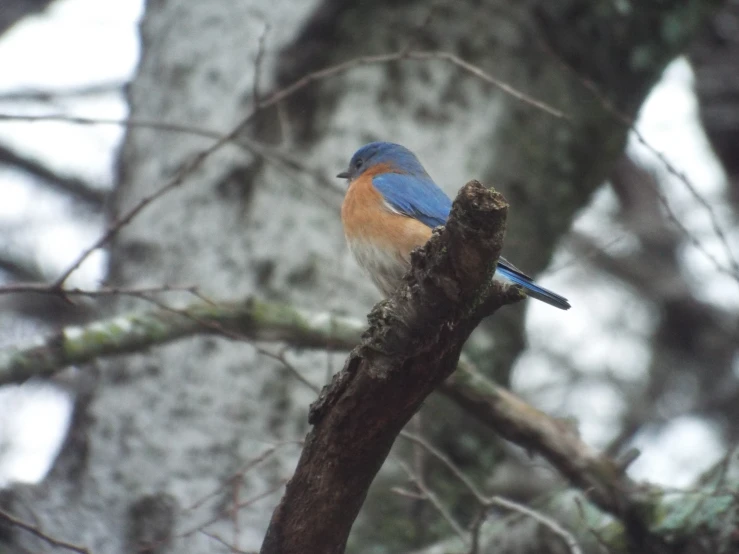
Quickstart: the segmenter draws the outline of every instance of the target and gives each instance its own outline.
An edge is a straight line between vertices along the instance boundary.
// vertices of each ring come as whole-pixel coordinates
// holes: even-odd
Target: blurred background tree
[[[516,264],[571,300],[574,309],[564,313],[525,302],[505,308],[479,326],[465,352],[480,372],[553,416],[575,420],[583,440],[617,458],[636,445],[645,452],[628,470],[670,488],[697,486],[698,474],[724,459],[729,467],[739,426],[737,211],[739,158],[739,1],[654,2],[647,5],[616,1],[504,2],[357,2],[317,0],[309,2],[148,2],[141,16],[139,65],[127,83],[104,79],[73,91],[5,91],[1,126],[30,127],[20,116],[73,115],[84,102],[125,94],[127,124],[109,179],[72,170],[50,157],[0,141],[0,160],[8,180],[22,174],[24,193],[40,199],[4,216],[0,263],[6,287],[29,282],[54,283],[85,248],[112,227],[116,231],[65,283],[91,290],[103,283],[111,294],[76,296],[73,304],[55,294],[4,291],[2,319],[3,344],[128,312],[182,305],[195,299],[189,290],[124,294],[109,291],[189,287],[212,300],[240,300],[250,295],[309,311],[361,319],[380,297],[348,256],[337,214],[345,186],[334,178],[357,147],[371,140],[392,140],[413,149],[439,184],[452,196],[471,177],[496,187],[511,205],[504,253]],[[196,337],[118,357],[100,359],[54,376],[55,385],[75,398],[70,427],[53,469],[41,484],[12,484],[0,493],[0,508],[44,533],[41,538],[11,520],[0,528],[0,543],[11,552],[52,551],[51,536],[96,553],[142,551],[249,551],[258,549],[308,428],[307,407],[347,355],[342,348],[304,349],[290,342],[238,341],[228,334]],[[481,516],[474,494],[422,443],[401,440],[377,479],[350,537],[349,552],[448,552],[559,552],[573,549],[550,533],[512,525],[509,511],[490,511],[485,541],[466,544]],[[484,490],[559,516],[588,552],[602,549],[573,498],[556,496],[568,482],[540,458],[499,439],[473,416],[445,398],[432,396],[409,426]],[[8,33],[47,2],[4,1],[0,31]],[[631,127],[641,108],[647,124],[650,104],[669,103],[651,122],[652,133]],[[76,229],[63,261],[53,252],[61,227]],[[0,460],[17,444],[8,424],[0,433]],[[675,125],[673,112],[688,113],[689,129]],[[115,108],[100,116],[92,108],[89,123],[116,117]],[[145,200],[146,204],[125,226],[116,223]],[[96,136],[101,144],[113,144],[115,135]],[[10,400],[0,405],[10,422]]]

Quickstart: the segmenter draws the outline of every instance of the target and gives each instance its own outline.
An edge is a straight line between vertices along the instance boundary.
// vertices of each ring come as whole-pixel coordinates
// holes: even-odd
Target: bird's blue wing
[[[452,203],[448,196],[428,177],[418,177],[408,174],[386,173],[372,177],[372,182],[375,187],[382,195],[389,205],[399,212],[419,220],[426,225],[433,228],[445,224],[451,209]]]
[[[442,190],[428,177],[417,177],[406,174],[387,173],[373,176],[372,183],[392,208],[408,216],[416,219],[431,227],[436,227],[445,224],[451,210],[452,202]],[[569,302],[563,297],[534,283],[532,279],[501,256],[498,263],[496,275],[525,288],[527,295],[563,310],[571,308]]]
[[[499,276],[524,288],[526,292],[527,296],[531,297],[563,310],[568,310],[570,305],[567,299],[549,290],[534,283],[531,278],[501,256],[498,261],[496,276]]]

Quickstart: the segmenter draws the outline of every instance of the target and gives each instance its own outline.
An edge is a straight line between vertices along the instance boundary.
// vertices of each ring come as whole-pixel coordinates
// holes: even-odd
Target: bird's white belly
[[[372,242],[354,239],[349,239],[348,243],[351,251],[358,263],[370,276],[375,284],[385,296],[389,296],[398,286],[403,276],[409,268],[409,262],[397,250],[384,248]]]

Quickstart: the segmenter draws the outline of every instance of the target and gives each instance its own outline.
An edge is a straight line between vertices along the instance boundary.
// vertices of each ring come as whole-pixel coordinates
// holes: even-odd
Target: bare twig
[[[718,221],[718,216],[713,208],[697,190],[685,173],[674,166],[662,152],[650,144],[636,127],[635,120],[616,106],[598,87],[593,80],[579,73],[548,48],[550,53],[558,63],[562,67],[574,76],[598,100],[602,107],[633,133],[638,142],[650,151],[656,157],[669,173],[676,177],[686,188],[697,202],[707,211],[714,232],[725,251],[730,267],[726,268],[682,223],[672,209],[664,193],[656,187],[655,191],[669,218],[686,237],[694,247],[700,251],[720,272],[728,275],[739,282],[739,262],[736,258],[725,234]]]
[[[198,531],[204,535],[213,540],[230,549],[232,553],[237,554],[257,554],[257,551],[250,551],[240,550],[235,544],[230,544],[226,541],[217,535],[202,529]]]
[[[420,436],[406,431],[401,431],[400,436],[420,446],[450,470],[453,474],[481,504],[485,504],[487,500],[486,496],[475,486],[472,482],[446,455]]]
[[[168,182],[152,193],[144,196],[131,209],[110,223],[106,231],[92,244],[81,252],[75,260],[52,284],[52,288],[62,291],[64,283],[91,253],[107,244],[126,225],[150,204],[178,187],[213,154],[229,142],[234,142],[248,126],[256,114],[269,107],[275,106],[312,83],[334,77],[361,66],[376,65],[405,60],[435,60],[447,62],[462,69],[466,72],[523,102],[527,103],[555,117],[566,118],[565,114],[543,102],[537,100],[489,74],[477,66],[465,61],[455,54],[441,51],[409,51],[402,50],[389,54],[358,57],[305,75],[289,85],[274,92],[265,99],[257,99],[253,109],[228,133],[215,137],[215,142],[197,154],[181,167]],[[19,116],[0,114],[0,120],[34,120],[33,116]],[[89,123],[89,119],[83,118],[54,116],[70,122]],[[168,124],[156,124],[160,129],[175,130],[176,125]]]
[[[280,352],[276,354],[258,346],[254,345],[255,350],[260,354],[275,360],[279,362],[298,380],[313,391],[319,394],[320,390],[320,387],[312,383],[302,375],[302,373],[291,363],[285,358],[285,352],[287,348],[283,348]]]
[[[494,77],[477,66],[469,63],[454,54],[447,52],[408,52],[408,59],[433,60],[439,60],[448,62],[460,68],[471,75],[487,83],[492,85],[516,99],[557,118],[569,120],[569,116],[563,112],[518,90],[510,85]]]
[[[0,519],[7,521],[12,526],[22,529],[27,532],[55,547],[75,552],[79,554],[90,554],[90,551],[86,548],[54,537],[42,531],[39,526],[33,525],[23,521],[0,509]]]
[[[226,516],[232,514],[233,506],[229,507],[228,506],[217,512],[215,516],[200,524],[184,532],[177,534],[177,538],[186,538],[196,533],[201,532],[207,527],[217,522]],[[284,487],[289,479],[281,479],[274,485],[261,493],[245,500],[236,506],[235,509],[240,510],[268,497],[277,492]]]
[[[141,297],[145,295],[172,292],[187,292],[199,298],[204,298],[198,292],[198,287],[194,285],[172,285],[168,284],[146,287],[103,287],[96,289],[67,288],[59,290],[53,284],[35,283],[18,283],[0,286],[0,295],[9,294],[29,293],[68,297],[72,296],[95,297],[120,296],[130,296]]]
[[[259,105],[260,99],[260,86],[262,65],[265,51],[265,45],[267,33],[268,33],[270,28],[268,23],[265,23],[264,28],[259,38],[258,48],[255,60],[253,84],[253,102],[255,107]]]
[[[494,496],[488,499],[488,505],[494,505],[526,516],[536,521],[562,539],[570,550],[571,554],[582,554],[582,550],[573,534],[568,531],[555,520],[539,512],[517,502],[497,496]]]
[[[0,113],[0,120],[33,122],[54,121],[80,125],[111,125],[129,128],[150,129],[164,132],[185,134],[215,140],[221,140],[228,132],[194,126],[152,120],[138,119],[93,118],[62,114],[27,115],[5,114]],[[273,164],[283,165],[287,168],[303,173],[309,176],[326,189],[337,195],[343,194],[344,190],[340,185],[335,184],[335,180],[328,177],[326,173],[311,167],[298,157],[283,149],[270,146],[243,135],[231,137],[229,142],[237,147],[260,157]],[[278,112],[278,117],[287,116],[281,108]],[[289,125],[285,119],[281,124]]]
[[[202,506],[204,503],[222,493],[227,486],[232,483],[234,479],[241,478],[255,467],[272,457],[276,453],[279,448],[289,445],[300,444],[300,441],[289,441],[275,444],[253,459],[249,461],[227,479],[223,481],[220,486],[210,493],[204,496],[188,507],[182,510],[182,513],[188,513]]]
[[[249,506],[273,494],[281,489],[288,483],[289,479],[281,479],[274,485],[270,488],[261,493],[242,502],[238,506],[239,509]]]
[[[16,102],[21,101],[26,102],[30,101],[35,102],[54,102],[60,100],[75,99],[83,97],[98,96],[122,91],[127,82],[115,80],[113,81],[96,83],[75,87],[53,89],[29,88],[25,88],[5,91],[0,93],[0,102]]]
[[[93,118],[68,114],[54,113],[37,115],[0,113],[0,121],[45,122],[50,121],[81,125],[107,125],[120,126],[126,128],[145,128],[167,132],[179,133],[217,140],[224,136],[224,132],[189,125],[131,118],[124,119],[112,118]]]
[[[391,487],[390,491],[399,496],[412,499],[413,500],[426,500],[426,496],[424,494],[399,487]]]
[[[524,515],[536,521],[561,538],[567,545],[572,554],[582,554],[582,550],[573,535],[553,519],[537,511],[516,502],[497,496],[486,496],[482,492],[458,466],[442,452],[432,445],[422,437],[404,431],[399,435],[422,447],[449,469],[452,473],[480,503],[481,507],[480,517],[484,520],[488,507],[497,506]],[[473,538],[472,545],[474,553],[478,539]],[[479,530],[481,522],[477,525]]]
[[[478,554],[479,552],[480,532],[483,524],[487,518],[487,508],[481,507],[479,510],[477,515],[472,522],[470,526],[470,532],[471,536],[470,547],[467,554]]]
[[[638,129],[632,124],[631,129],[640,144],[641,144],[654,154],[667,170],[671,174],[677,178],[686,188],[697,202],[707,211],[711,225],[725,252],[731,269],[727,270],[718,261],[686,227],[681,223],[669,204],[667,198],[661,190],[657,189],[658,197],[670,219],[686,236],[690,242],[720,270],[728,275],[733,276],[735,280],[739,280],[739,262],[735,257],[726,235],[718,221],[718,217],[714,209],[698,191],[684,172],[678,169],[668,160],[664,154],[649,143]],[[623,118],[628,121],[628,117],[622,114]]]
[[[235,478],[232,483],[232,498],[231,519],[233,526],[232,551],[239,551],[239,546],[240,525],[239,520],[239,509],[241,488],[243,481],[243,475],[238,478]]]
[[[433,491],[427,486],[422,477],[415,473],[408,464],[396,458],[395,461],[404,471],[419,490],[425,499],[429,501],[449,525],[453,531],[457,534],[464,544],[470,544],[470,538],[462,526],[455,520],[453,516],[444,504]]]
[[[227,143],[234,141],[247,126],[258,112],[281,102],[312,83],[330,78],[362,66],[384,64],[406,59],[415,60],[435,60],[444,61],[460,68],[479,79],[498,88],[504,92],[555,117],[566,118],[564,113],[519,91],[506,83],[492,76],[477,66],[469,63],[452,53],[440,51],[412,51],[406,52],[402,50],[394,53],[374,56],[363,56],[307,74],[290,85],[276,91],[263,100],[257,101],[252,111],[248,114],[227,134],[216,137],[213,144],[196,155],[177,172],[173,178],[154,192],[141,198],[131,209],[116,220],[112,221],[105,233],[89,247],[81,252],[77,259],[54,281],[53,288],[61,289],[68,278],[92,252],[108,243],[116,234],[147,206],[182,184],[187,176],[196,170],[209,157]],[[72,116],[43,116],[47,119],[53,118],[78,123],[90,123],[91,119]],[[0,120],[40,120],[41,117],[0,114]],[[155,123],[156,127],[165,130],[183,130],[187,127],[172,124]]]

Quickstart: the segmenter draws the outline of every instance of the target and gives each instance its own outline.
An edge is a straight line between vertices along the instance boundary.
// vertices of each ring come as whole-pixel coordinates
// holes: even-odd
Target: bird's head
[[[366,172],[371,171],[378,173],[400,173],[421,176],[427,176],[426,172],[416,156],[409,150],[401,145],[387,142],[373,142],[365,145],[355,152],[350,161],[348,169],[338,174],[337,177],[352,181]]]

